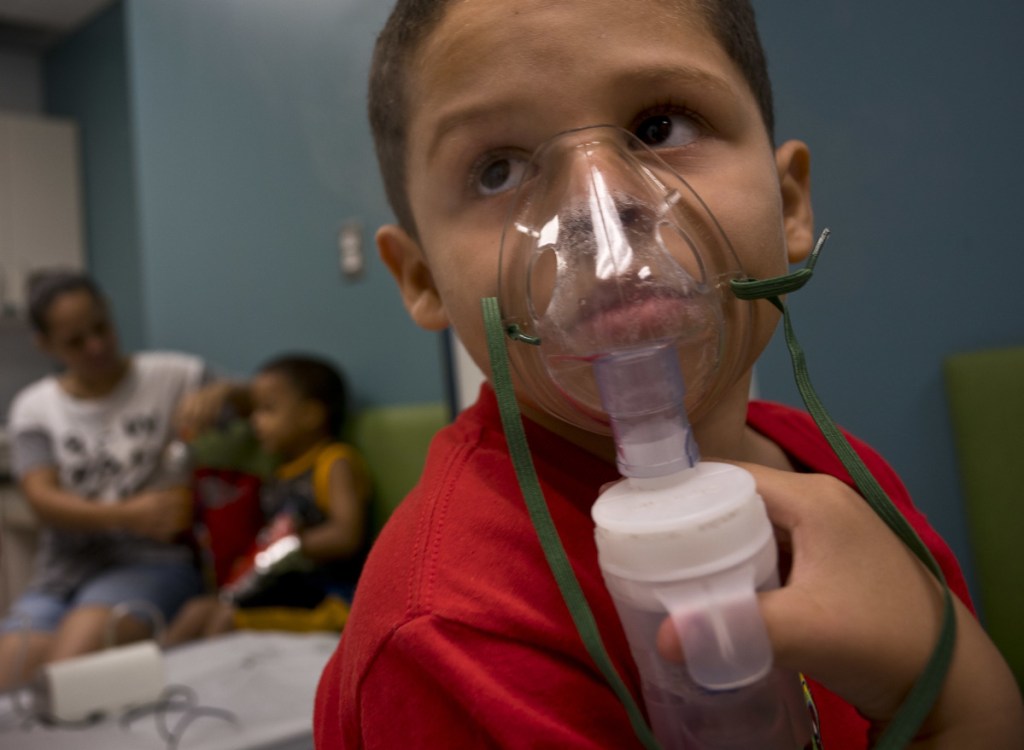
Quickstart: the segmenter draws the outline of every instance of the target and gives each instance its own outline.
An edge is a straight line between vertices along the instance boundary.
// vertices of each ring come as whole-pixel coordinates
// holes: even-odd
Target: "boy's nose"
[[[610,126],[599,126],[566,132],[548,144],[553,163],[542,167],[542,171],[552,170],[563,175],[563,213],[595,222],[592,232],[613,231],[617,228],[649,228],[653,210],[647,203],[649,187],[645,184],[640,173],[644,168],[630,152],[626,142],[629,136],[626,131]],[[596,222],[604,222],[605,227],[598,226]]]

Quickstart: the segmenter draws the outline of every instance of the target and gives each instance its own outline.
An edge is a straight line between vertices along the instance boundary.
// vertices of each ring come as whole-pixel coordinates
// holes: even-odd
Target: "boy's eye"
[[[511,156],[502,156],[484,161],[476,171],[474,180],[476,190],[482,195],[488,196],[497,194],[515,187],[521,180],[526,168],[527,161],[523,158]]]
[[[669,148],[683,146],[693,142],[700,136],[700,130],[697,124],[692,118],[682,114],[658,114],[641,119],[634,129],[634,133],[645,144],[653,148]]]

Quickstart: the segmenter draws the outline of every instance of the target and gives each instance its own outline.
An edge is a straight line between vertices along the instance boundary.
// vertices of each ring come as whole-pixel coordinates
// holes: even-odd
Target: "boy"
[[[196,597],[185,606],[168,631],[167,645],[226,632],[237,627],[302,629],[303,624],[341,629],[348,606],[337,606],[338,601],[350,601],[365,549],[368,481],[361,458],[346,444],[336,441],[345,420],[346,390],[342,377],[330,363],[311,356],[280,356],[263,365],[248,385],[200,393],[197,398],[218,401],[228,396],[251,407],[250,422],[264,452],[283,461],[261,491],[261,507],[267,523],[261,534],[263,544],[296,542],[290,565],[262,580],[243,571],[221,596]],[[219,411],[207,403],[207,412]]]
[[[770,87],[751,11],[747,3],[702,0],[443,2],[399,2],[378,42],[371,79],[370,113],[388,196],[399,223],[379,230],[377,243],[414,321],[432,331],[453,325],[478,365],[490,372],[479,299],[498,294],[498,247],[515,186],[533,152],[552,137],[574,129],[609,124],[630,130],[672,163],[713,210],[750,278],[771,279],[808,255],[813,241],[808,148],[795,140],[773,149]],[[394,515],[371,556],[340,648],[322,676],[314,723],[319,747],[637,747],[626,713],[587,656],[544,559],[513,474],[493,392],[485,384],[478,402],[435,439],[421,482]],[[751,310],[750,347],[742,353],[742,376],[713,388],[716,397],[691,415],[696,441],[706,456],[741,462],[753,472],[784,546],[792,545],[793,565],[786,587],[763,598],[763,611],[778,663],[809,674],[826,748],[860,748],[892,717],[937,640],[940,606],[936,584],[847,484],[841,467],[806,417],[785,407],[747,402],[751,366],[778,321],[773,308],[760,301]],[[554,521],[616,669],[637,698],[640,680],[598,569],[589,509],[603,484],[617,479],[611,438],[548,414],[520,380],[516,387],[533,461]],[[958,640],[954,665],[920,738],[935,747],[1016,747],[1021,741],[1021,704],[1008,669],[965,607],[957,602]],[[940,561],[955,592],[966,601],[965,587],[950,553],[911,504],[897,478],[867,446],[856,443],[864,460]],[[667,633],[664,651],[679,650]]]

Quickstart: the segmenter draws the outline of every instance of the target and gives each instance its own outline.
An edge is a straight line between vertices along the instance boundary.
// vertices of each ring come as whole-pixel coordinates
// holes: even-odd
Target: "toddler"
[[[263,365],[246,388],[248,396],[232,393],[234,401],[251,403],[250,422],[263,450],[282,461],[274,475],[261,489],[261,507],[267,523],[257,539],[259,552],[241,564],[218,596],[203,596],[190,601],[169,628],[167,639],[169,645],[228,631],[238,627],[301,627],[302,622],[317,628],[341,628],[361,565],[366,543],[368,480],[363,461],[351,446],[338,441],[345,417],[345,384],[339,372],[327,362],[310,356],[281,356]]]

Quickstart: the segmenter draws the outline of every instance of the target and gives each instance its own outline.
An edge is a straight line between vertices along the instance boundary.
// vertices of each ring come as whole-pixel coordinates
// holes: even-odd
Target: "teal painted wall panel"
[[[146,304],[143,297],[135,186],[131,105],[129,98],[123,7],[119,3],[102,14],[79,33],[48,53],[44,59],[45,104],[47,113],[74,118],[80,126],[87,264],[111,300],[123,344],[128,349],[137,349],[146,345]]]
[[[248,373],[263,359],[286,350],[315,350],[332,356],[346,369],[361,399],[377,402],[436,400],[442,398],[442,366],[438,336],[422,332],[410,323],[393,284],[372,246],[374,228],[391,219],[377,173],[364,105],[370,50],[387,8],[376,2],[244,0],[179,0],[173,3],[129,0],[127,10],[133,103],[135,108],[144,291],[153,346],[189,348],[235,372]],[[352,217],[362,222],[368,267],[362,279],[351,283],[339,275],[336,234],[341,224]]]
[[[784,4],[755,0],[775,86],[779,139],[801,138],[810,144],[816,225],[834,230],[811,283],[791,298],[795,328],[807,352],[812,377],[836,420],[878,448],[902,476],[916,502],[950,544],[971,578],[973,569],[941,371],[942,358],[954,352],[1024,343],[1024,297],[1016,287],[1024,269],[1015,217],[1024,194],[1020,182],[1024,145],[1018,133],[1024,112],[1020,83],[1024,52],[1018,37],[1024,26],[1024,5],[1008,0],[970,5],[931,3],[853,4],[839,0],[802,0]],[[764,396],[799,404],[781,334],[760,362],[759,381]]]

